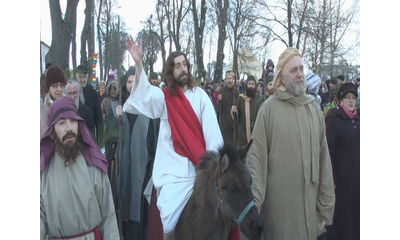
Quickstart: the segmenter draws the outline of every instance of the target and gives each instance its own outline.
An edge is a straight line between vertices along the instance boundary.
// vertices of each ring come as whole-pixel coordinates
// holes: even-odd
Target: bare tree
[[[253,58],[256,57],[249,54],[245,54],[239,55],[239,51],[246,49],[250,50],[252,53],[257,52],[257,56],[265,46],[265,41],[259,41],[258,39],[263,37],[261,29],[255,23],[255,22],[259,15],[258,10],[257,12],[255,6],[252,1],[244,0],[236,0],[230,2],[231,6],[228,17],[228,33],[231,45],[231,49],[233,53],[233,65],[232,70],[236,76],[239,76],[239,61],[241,64],[253,62]],[[260,78],[262,76],[257,76]],[[249,66],[245,66],[248,68]]]
[[[349,26],[356,20],[355,17],[359,11],[358,1],[355,1],[353,5],[348,9],[344,9],[344,2],[337,0],[323,0],[319,5],[315,6],[314,14],[310,14],[309,20],[314,23],[310,28],[310,43],[306,45],[308,49],[307,52],[310,58],[314,58],[316,62],[317,72],[323,76],[334,75],[334,69],[336,65],[346,59],[347,54],[359,43],[355,42],[354,45],[346,48],[343,47],[343,39],[345,35],[349,34]]]
[[[203,45],[204,31],[206,19],[206,15],[207,9],[206,2],[205,0],[201,0],[200,11],[199,17],[197,11],[196,0],[191,0],[192,4],[192,10],[193,18],[195,38],[195,47],[196,51],[195,58],[197,65],[197,72],[199,75],[195,77],[197,78],[201,78],[206,79],[206,73],[203,60],[204,55],[203,54]]]
[[[76,11],[79,0],[71,0],[67,2],[67,6],[63,20],[63,14],[62,14],[59,0],[49,0],[49,4],[51,20],[52,30],[52,40],[50,48],[48,53],[46,54],[45,59],[46,62],[50,62],[59,66],[64,69],[69,68],[69,53],[71,41],[75,44],[76,24]],[[74,51],[74,45],[73,46],[73,53]]]
[[[99,53],[98,56],[99,59],[98,60],[100,72],[100,79],[103,80],[107,80],[107,76],[104,76],[102,69],[103,69],[103,65],[102,61],[103,59],[102,52],[102,48],[101,29],[101,23],[102,9],[104,0],[98,0],[98,4],[97,19],[97,36]]]
[[[161,51],[162,63],[163,67],[162,68],[162,76],[164,76],[164,72],[165,72],[164,68],[166,60],[166,52],[165,45],[166,41],[169,37],[168,32],[164,27],[166,24],[163,23],[168,22],[167,18],[167,14],[166,7],[163,1],[158,1],[156,5],[156,11],[158,24],[159,30],[159,39]]]
[[[85,19],[83,28],[81,34],[81,47],[80,52],[81,56],[80,63],[86,66],[90,69],[92,69],[93,61],[93,55],[95,47],[94,32],[94,0],[85,0],[86,6],[86,7],[84,11],[85,15]],[[88,71],[88,78],[91,82],[92,80],[92,71]],[[75,65],[74,68],[75,70]]]
[[[151,73],[149,72],[154,72],[154,64],[155,64],[157,60],[157,56],[161,49],[160,42],[160,37],[156,31],[156,25],[153,21],[153,15],[149,15],[151,16],[144,22],[144,29],[142,29],[138,34],[138,38],[142,39],[143,57],[143,66],[146,73],[147,74]]]
[[[125,47],[127,34],[126,31],[126,23],[120,19],[119,15],[114,13],[117,8],[117,2],[114,0],[102,0],[103,3],[98,24],[98,31],[99,53],[99,58],[101,65],[100,69],[102,69],[102,75],[104,78],[108,78],[109,72],[113,70],[117,69],[117,74],[121,76],[122,69],[121,69],[124,57],[126,46]]]
[[[223,81],[222,80],[224,64],[224,49],[226,37],[226,26],[228,22],[228,20],[227,15],[229,7],[229,0],[216,0],[215,5],[217,18],[218,20],[218,32],[217,53],[214,76],[214,81],[219,82]]]

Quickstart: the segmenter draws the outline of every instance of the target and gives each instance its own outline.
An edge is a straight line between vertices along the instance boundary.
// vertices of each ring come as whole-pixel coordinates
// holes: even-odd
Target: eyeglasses
[[[351,96],[346,96],[343,98],[350,101],[351,100],[357,100],[357,97]]]
[[[59,87],[64,88],[66,84],[60,83],[53,83],[55,84],[51,84],[51,88],[52,87],[56,89]]]

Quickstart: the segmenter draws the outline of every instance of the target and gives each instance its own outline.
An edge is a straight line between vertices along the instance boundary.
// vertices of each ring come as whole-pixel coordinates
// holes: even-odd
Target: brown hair
[[[183,54],[185,53],[178,51],[174,51],[176,52],[171,52],[167,59],[166,64],[166,70],[164,78],[164,82],[165,82],[168,89],[172,95],[177,96],[177,94],[174,88],[175,88],[176,84],[174,80],[173,73],[175,65],[174,63],[174,59],[179,56],[183,55],[185,59],[187,68],[188,68],[189,81],[188,86],[189,89],[193,89],[194,86],[196,86],[194,79],[191,73],[191,68],[190,63],[187,58],[186,54]]]

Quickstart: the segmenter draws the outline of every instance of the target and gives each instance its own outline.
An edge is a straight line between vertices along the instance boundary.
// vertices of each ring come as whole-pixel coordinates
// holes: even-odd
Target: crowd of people
[[[231,143],[240,148],[253,141],[246,158],[246,165],[252,177],[252,188],[256,206],[264,221],[263,239],[360,239],[360,100],[359,77],[354,84],[341,75],[324,80],[311,70],[305,72],[302,56],[296,48],[289,47],[282,52],[276,65],[270,58],[260,80],[250,74],[245,81],[236,78],[235,74],[229,71],[225,73],[225,80],[217,84],[207,82],[203,85],[197,85],[192,74],[189,60],[184,52],[172,52],[168,57],[162,82],[157,73],[146,74],[143,69],[141,40],[135,41],[128,35],[127,50],[135,62],[120,79],[100,81],[98,91],[87,82],[88,68],[84,65],[78,65],[73,78],[67,80],[62,69],[54,64],[48,64],[41,78],[40,133],[40,174],[41,178],[40,197],[41,220],[40,231],[41,239],[53,238],[84,239],[167,240],[174,239],[174,229],[185,206],[191,196],[201,156],[207,151],[216,151],[225,143]],[[231,230],[230,239],[246,239],[238,227]]]

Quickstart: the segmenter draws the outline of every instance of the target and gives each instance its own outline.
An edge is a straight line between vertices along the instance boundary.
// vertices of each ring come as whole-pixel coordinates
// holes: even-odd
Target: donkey
[[[233,144],[226,144],[220,148],[218,153],[214,152],[208,152],[203,156],[200,165],[196,168],[197,174],[192,194],[184,209],[175,229],[175,240],[227,240],[230,232],[235,226],[240,226],[242,231],[251,240],[257,240],[261,238],[263,226],[262,219],[254,205],[254,199],[251,188],[252,180],[244,161],[247,152],[252,142],[252,139],[248,145],[239,150]]]

